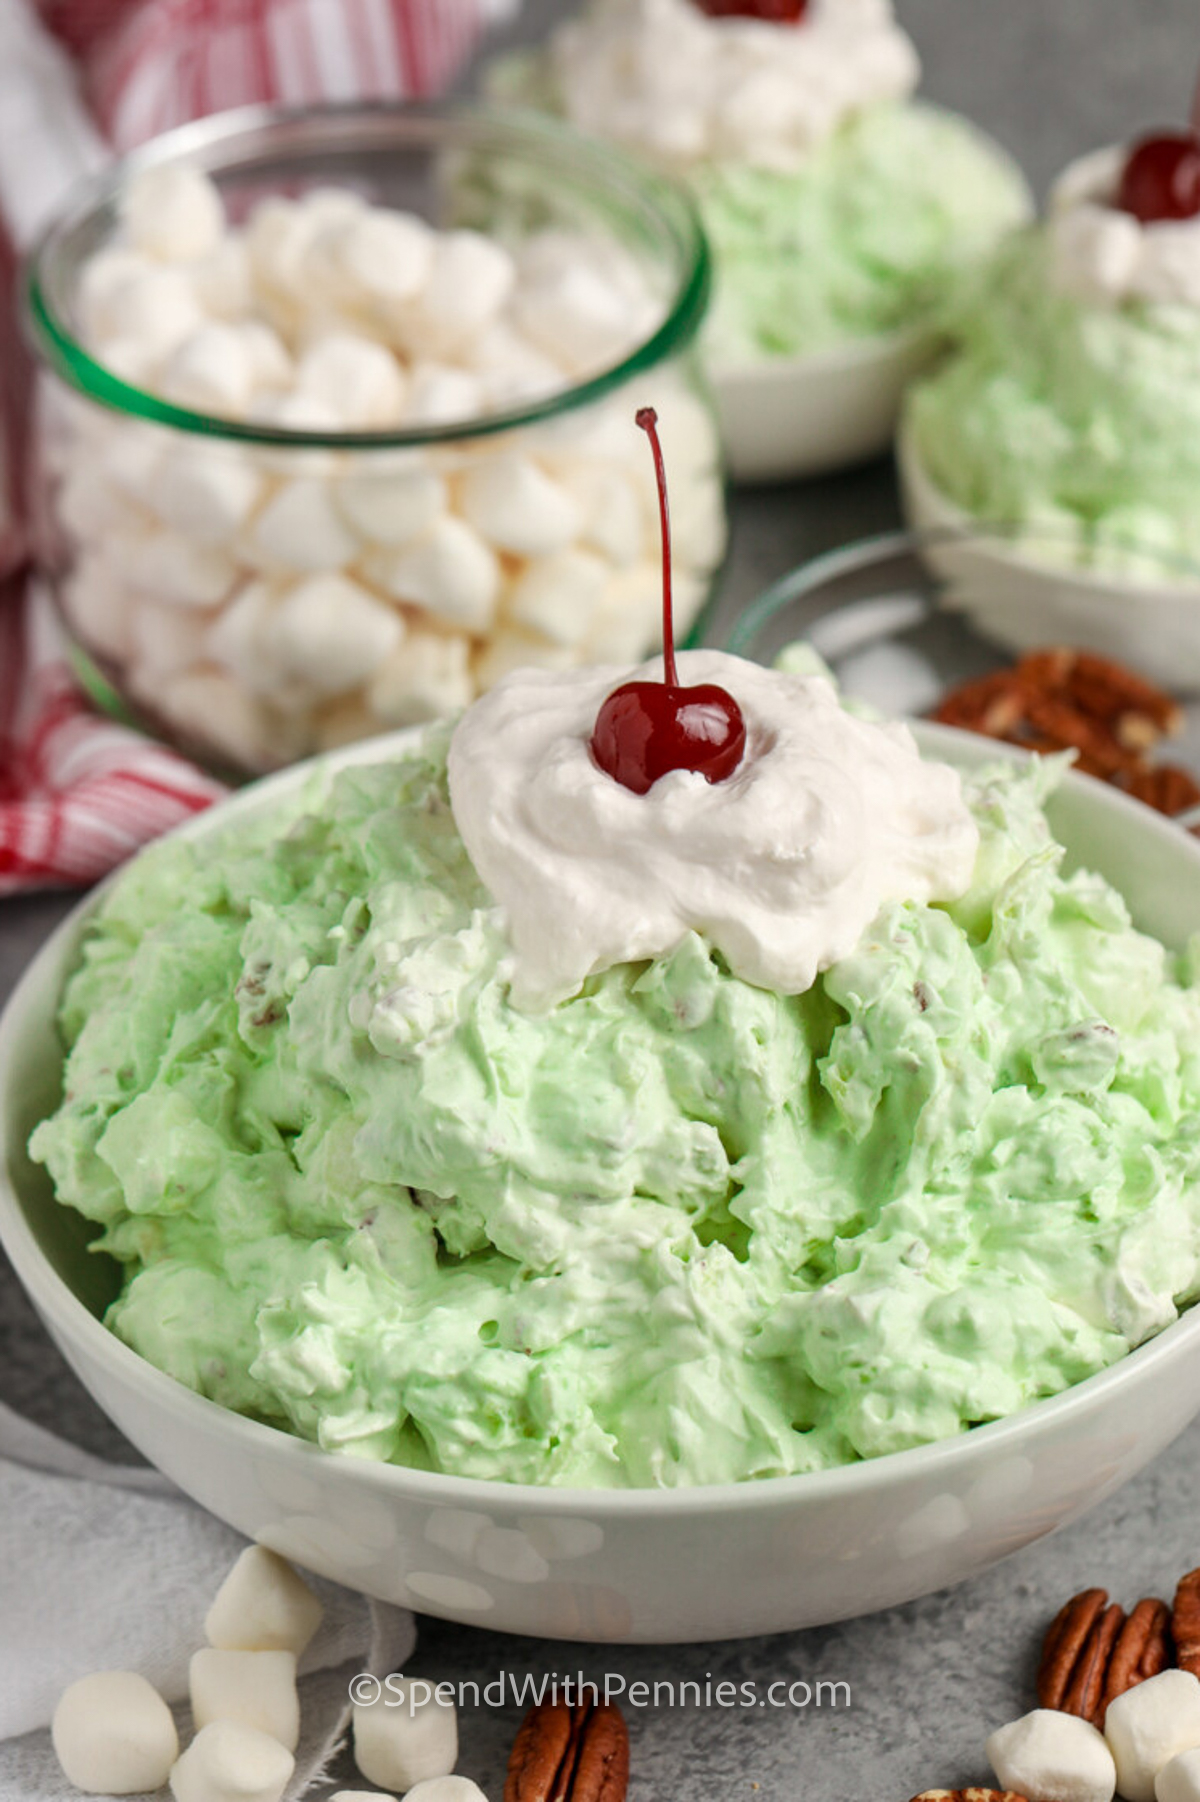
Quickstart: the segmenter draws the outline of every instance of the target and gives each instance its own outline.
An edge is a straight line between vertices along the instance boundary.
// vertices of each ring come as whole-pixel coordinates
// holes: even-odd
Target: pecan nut
[[[919,1796],[912,1798],[912,1802],[1026,1802],[1025,1798],[1013,1792],[973,1787],[964,1789],[952,1790],[936,1789],[923,1791]]]
[[[529,1711],[518,1730],[509,1761],[502,1802],[625,1802],[629,1780],[629,1742],[627,1726],[619,1709],[613,1705],[584,1702],[573,1705],[558,1701],[540,1704]]]
[[[1108,1601],[1108,1592],[1098,1587],[1084,1591],[1069,1600],[1054,1619],[1046,1633],[1036,1686],[1039,1704],[1044,1708],[1061,1709],[1081,1653],[1098,1620],[1102,1616]]]
[[[1176,1662],[1180,1668],[1200,1677],[1200,1568],[1183,1575],[1177,1586],[1171,1616],[1171,1631],[1175,1647]]]
[[[1150,1597],[1141,1599],[1130,1613],[1112,1649],[1097,1724],[1102,1727],[1108,1705],[1117,1696],[1166,1668],[1171,1658],[1170,1613],[1164,1601]]]

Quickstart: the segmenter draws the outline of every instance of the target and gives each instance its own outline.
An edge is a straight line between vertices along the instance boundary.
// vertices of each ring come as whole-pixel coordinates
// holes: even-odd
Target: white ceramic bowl
[[[62,1058],[53,1023],[57,1000],[97,897],[92,895],[75,911],[35,958],[0,1022],[0,1238],[55,1342],[96,1400],[145,1455],[213,1513],[320,1574],[425,1612],[498,1629],[593,1642],[670,1642],[759,1634],[832,1621],[905,1601],[969,1576],[1097,1504],[1170,1442],[1200,1407],[1200,1308],[1109,1370],[1015,1416],[934,1445],[823,1473],[685,1491],[567,1491],[445,1477],[333,1454],[216,1406],[162,1374],[111,1335],[96,1317],[108,1279],[86,1253],[82,1218],[54,1202],[47,1176],[24,1155],[28,1132],[57,1100]],[[1174,945],[1200,924],[1200,844],[1137,803],[1086,778],[1071,776],[1053,802],[1053,823],[1076,860],[1096,866],[1122,887],[1140,924]],[[182,830],[195,839],[305,782],[310,764],[249,788]],[[1006,754],[1003,747],[943,728],[920,726],[923,746],[966,767]],[[336,767],[400,750],[407,734],[332,756]]]
[[[935,359],[941,343],[936,326],[928,323],[872,337],[853,339],[806,357],[770,357],[734,366],[710,356],[708,363],[729,473],[736,482],[771,482],[825,474],[883,454],[892,442],[905,388]],[[994,140],[976,129],[973,133],[1008,170],[1022,195],[1023,209],[1014,226],[1034,217],[1034,200],[1020,168]]]
[[[1200,691],[1200,570],[1192,577],[1185,562],[1161,559],[1164,572],[1160,580],[1105,574],[1069,562],[1065,545],[1056,546],[1052,533],[1017,536],[996,521],[996,536],[987,537],[992,522],[981,522],[955,503],[933,482],[920,459],[911,427],[905,424],[897,439],[897,462],[904,513],[912,528],[935,535],[923,550],[929,565],[949,586],[941,601],[970,617],[982,635],[1017,652],[1056,643],[1088,648],[1127,664],[1174,692]],[[1146,563],[1153,568],[1154,556],[1147,552]]]
[[[891,441],[904,390],[931,360],[937,345],[928,330],[911,329],[871,338],[857,339],[808,357],[778,357],[737,366],[712,366],[710,373],[730,478],[739,482],[769,482],[819,475],[881,455]]]

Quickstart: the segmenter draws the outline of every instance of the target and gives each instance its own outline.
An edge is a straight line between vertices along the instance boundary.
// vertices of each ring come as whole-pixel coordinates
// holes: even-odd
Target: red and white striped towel
[[[42,18],[59,40],[53,43],[24,0],[0,0],[0,103],[6,126],[0,137],[0,204],[15,242],[25,244],[56,204],[64,184],[96,163],[103,151],[77,98],[59,43],[74,57],[81,88],[107,141],[119,150],[206,113],[263,100],[306,106],[332,100],[421,97],[446,87],[488,25],[515,11],[520,0],[39,0]],[[4,477],[19,469],[21,434],[9,257],[0,231],[0,746],[0,894],[91,882],[143,843],[212,802],[223,788],[181,758],[94,713],[75,684],[43,596],[21,574],[17,504]]]

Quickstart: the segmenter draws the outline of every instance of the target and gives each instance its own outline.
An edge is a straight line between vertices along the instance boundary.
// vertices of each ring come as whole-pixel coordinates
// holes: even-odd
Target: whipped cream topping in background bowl
[[[613,965],[666,954],[692,929],[709,938],[741,979],[776,992],[799,993],[851,950],[886,899],[952,900],[970,884],[979,837],[954,769],[922,757],[906,725],[869,722],[845,713],[830,682],[817,675],[784,675],[713,650],[682,654],[679,675],[684,684],[718,683],[736,698],[747,724],[747,750],[737,772],[717,784],[689,771],[672,771],[641,796],[621,786],[596,765],[588,744],[601,703],[627,674],[607,667],[570,673],[514,672],[462,717],[450,745],[449,772],[454,819],[476,869],[504,910],[514,951],[513,999],[531,1011],[546,1008],[576,992],[587,977]],[[631,679],[656,679],[662,666],[654,659]]]
[[[814,0],[800,24],[784,25],[743,17],[710,17],[688,0],[600,0],[581,18],[562,26],[551,41],[551,58],[569,119],[580,129],[617,140],[677,167],[723,158],[781,170],[792,170],[851,113],[881,102],[906,98],[917,86],[921,69],[913,43],[895,22],[890,0]]]
[[[1200,307],[1200,218],[1143,222],[1114,204],[1129,146],[1112,146],[1077,159],[1064,170],[1050,193],[1047,229],[1053,278],[1063,292],[1086,303],[1113,305],[1132,300]]]

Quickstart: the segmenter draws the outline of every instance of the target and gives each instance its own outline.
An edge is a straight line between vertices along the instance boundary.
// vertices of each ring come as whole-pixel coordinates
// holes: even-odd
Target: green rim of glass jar
[[[712,281],[711,255],[695,204],[680,186],[647,170],[626,155],[532,112],[459,103],[354,104],[305,109],[253,106],[219,114],[163,134],[73,190],[67,205],[45,230],[30,254],[24,288],[26,325],[34,347],[51,370],[75,390],[112,411],[193,434],[290,449],[390,450],[416,448],[499,434],[556,418],[591,404],[690,346],[707,309]],[[280,161],[290,149],[311,158],[352,125],[375,133],[377,144],[389,131],[399,145],[434,146],[440,133],[447,149],[494,144],[586,179],[641,214],[657,240],[671,244],[683,274],[661,326],[628,356],[587,380],[520,409],[409,430],[331,432],[287,429],[239,421],[178,406],[121,379],[89,354],[68,324],[56,290],[55,267],[67,241],[103,211],[112,209],[130,178],[147,169],[180,161],[219,172],[232,149],[250,155],[255,138],[277,137]]]

